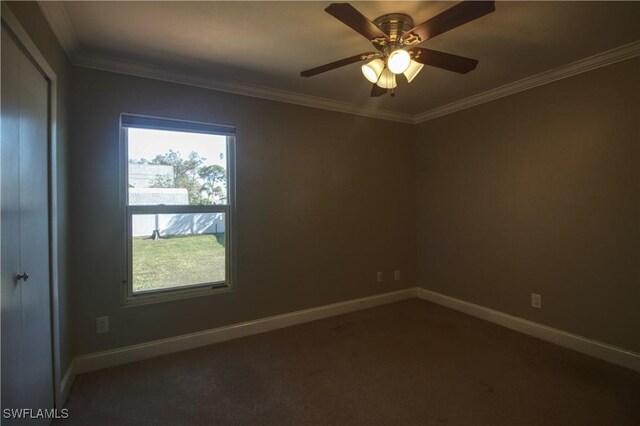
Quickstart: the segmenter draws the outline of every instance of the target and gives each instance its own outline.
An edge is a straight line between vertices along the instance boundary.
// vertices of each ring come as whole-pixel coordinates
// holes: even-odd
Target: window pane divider
[[[127,214],[161,214],[184,213],[228,213],[229,209],[229,205],[129,205],[127,208]]]

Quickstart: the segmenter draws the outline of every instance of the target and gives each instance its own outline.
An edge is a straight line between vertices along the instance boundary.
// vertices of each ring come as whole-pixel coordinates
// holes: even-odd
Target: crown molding
[[[66,54],[74,65],[159,80],[209,89],[229,93],[294,104],[367,117],[406,123],[415,123],[415,118],[413,114],[407,114],[380,109],[304,94],[234,81],[214,79],[170,70],[144,63],[105,55],[93,54],[81,51],[79,43],[63,2],[59,1],[37,1],[40,9]]]
[[[559,80],[638,56],[640,55],[640,40],[574,62],[554,69],[531,76],[461,100],[417,114],[414,118],[414,123],[421,123],[465,109],[524,91]]]
[[[228,80],[214,79],[166,69],[154,65],[102,55],[80,53],[75,56],[74,64],[84,67],[170,82],[252,97],[288,103],[367,117],[406,123],[414,123],[414,115],[406,114],[363,106],[335,100],[278,89]]]
[[[79,44],[69,17],[63,2],[59,1],[37,1],[38,5],[44,16],[69,59],[73,62],[74,54],[77,50]]]
[[[198,87],[235,94],[305,106],[373,118],[413,124],[421,123],[546,84],[638,56],[640,56],[640,40],[574,62],[551,70],[547,71],[438,107],[416,114],[407,114],[365,106],[279,89],[227,80],[221,80],[170,70],[157,66],[136,61],[79,51],[79,43],[63,3],[59,1],[38,1],[39,6],[57,38],[71,61],[74,65]]]

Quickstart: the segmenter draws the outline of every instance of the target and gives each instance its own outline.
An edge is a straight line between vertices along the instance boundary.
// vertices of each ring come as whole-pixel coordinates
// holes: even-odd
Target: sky
[[[175,132],[172,131],[128,128],[128,159],[143,159],[152,160],[155,156],[164,154],[171,150],[179,152],[184,160],[193,151],[197,152],[200,156],[206,158],[204,165],[219,165],[226,168],[226,136],[195,133]]]

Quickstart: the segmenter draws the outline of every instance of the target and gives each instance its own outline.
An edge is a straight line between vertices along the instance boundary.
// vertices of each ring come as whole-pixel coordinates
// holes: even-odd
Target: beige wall
[[[193,332],[219,326],[414,286],[415,242],[414,132],[413,126],[228,94],[187,86],[74,67],[72,143],[70,149],[70,202],[73,274],[77,355]],[[233,125],[237,127],[237,288],[235,292],[149,305],[123,308],[120,298],[123,211],[120,207],[119,114],[125,112]],[[104,315],[111,316],[111,333],[96,335],[94,318]],[[391,279],[394,268],[402,270],[402,280],[396,283]],[[381,285],[375,281],[378,269],[384,271],[385,280]]]
[[[71,64],[47,23],[39,8],[35,2],[7,2],[9,7],[55,73],[57,78],[57,119],[56,136],[57,154],[55,161],[58,173],[57,180],[57,191],[54,195],[57,199],[57,220],[56,226],[58,233],[58,254],[59,258],[58,271],[59,292],[58,296],[60,313],[60,367],[63,375],[73,358],[71,326],[70,281],[68,265],[67,234],[68,224],[66,182],[68,135],[68,105],[69,77],[71,70]]]
[[[636,58],[566,79],[418,125],[416,150],[417,200],[417,282],[425,288],[584,336],[640,352],[640,79],[640,59]],[[540,311],[530,307],[531,292],[541,293],[543,306]]]

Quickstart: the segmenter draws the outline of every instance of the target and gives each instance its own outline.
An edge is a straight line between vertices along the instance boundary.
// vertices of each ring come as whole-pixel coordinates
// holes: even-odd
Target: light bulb
[[[388,68],[392,73],[396,74],[400,74],[406,71],[410,64],[411,60],[410,55],[406,50],[398,49],[393,52],[389,55],[388,62]]]
[[[376,59],[366,64],[362,65],[361,69],[366,79],[372,83],[376,84],[381,74],[384,69],[384,62],[380,59]]]
[[[377,86],[387,90],[395,88],[397,85],[395,74],[393,74],[389,69],[385,69],[381,74],[379,80],[378,78]]]
[[[410,65],[404,73],[405,77],[406,77],[408,82],[410,83],[420,71],[424,66],[424,64],[422,64],[411,59],[410,64]]]

